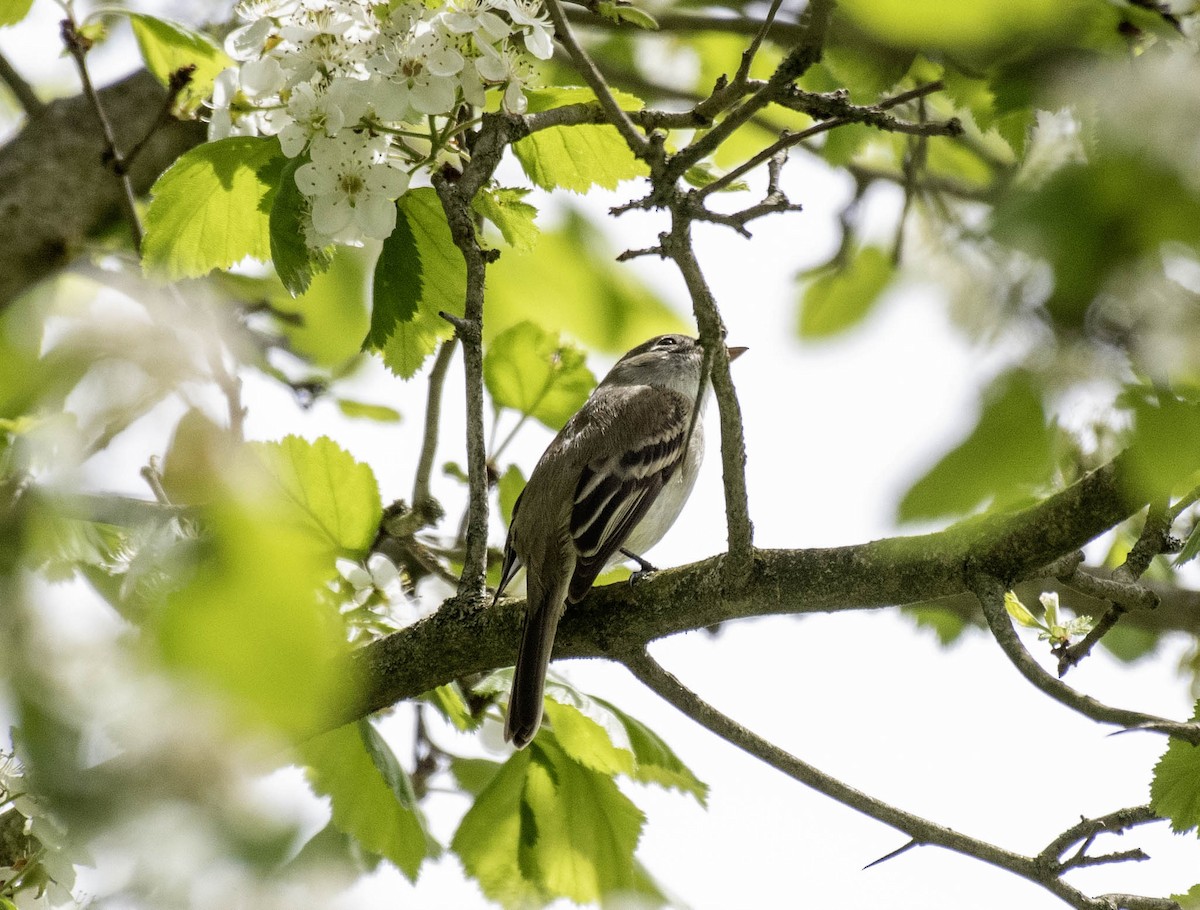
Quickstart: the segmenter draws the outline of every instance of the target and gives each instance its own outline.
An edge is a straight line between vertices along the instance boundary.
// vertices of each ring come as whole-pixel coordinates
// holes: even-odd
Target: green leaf
[[[611,712],[624,728],[635,760],[635,767],[631,777],[641,783],[651,783],[690,794],[703,806],[707,805],[708,785],[697,778],[661,737],[645,724],[604,700],[596,698],[596,702]]]
[[[492,222],[500,232],[506,243],[515,249],[525,252],[531,251],[540,235],[540,230],[534,222],[539,210],[522,199],[531,191],[525,188],[495,187],[485,187],[472,199],[472,206],[476,213]]]
[[[523,837],[536,837],[536,831],[532,829],[532,818],[524,809],[523,788],[534,752],[531,748],[515,752],[495,773],[464,816],[451,842],[451,848],[459,857],[466,872],[477,881],[485,896],[507,907],[545,904],[543,889],[526,875],[518,854]]]
[[[810,339],[830,337],[846,330],[862,321],[888,286],[893,276],[893,266],[887,253],[876,247],[866,247],[857,251],[835,269],[818,276],[805,290],[801,304],[799,330],[801,337]]]
[[[943,647],[951,645],[959,639],[968,626],[967,621],[959,614],[930,603],[903,607],[902,610],[914,619],[918,628],[932,630]]]
[[[332,253],[328,250],[312,250],[305,241],[303,229],[304,213],[307,204],[294,179],[296,170],[308,161],[308,155],[288,159],[283,166],[270,204],[269,227],[271,257],[277,274],[288,292],[294,297],[307,292],[314,275],[326,271],[332,262]]]
[[[167,86],[173,73],[187,66],[194,67],[189,84],[180,97],[184,110],[195,110],[203,100],[211,95],[215,78],[220,72],[235,63],[211,39],[178,23],[139,13],[127,13],[140,51],[148,69],[163,86]]]
[[[612,190],[622,181],[648,175],[648,166],[634,156],[615,128],[609,125],[578,125],[553,127],[538,131],[515,143],[512,148],[525,173],[535,185],[548,190],[560,188],[579,193],[587,192],[593,185]],[[529,112],[539,112],[570,104],[596,102],[596,97],[590,89],[579,87],[558,87],[527,91]],[[640,110],[643,105],[641,100],[627,93],[615,92],[616,101],[626,110]]]
[[[467,792],[477,796],[487,788],[502,767],[502,763],[486,759],[463,758],[455,756],[450,759],[450,770],[459,786]]]
[[[589,769],[610,776],[621,774],[633,775],[634,757],[631,752],[614,744],[609,734],[600,723],[584,714],[579,708],[554,697],[545,699],[545,714],[558,744],[571,759]]]
[[[518,851],[521,866],[547,895],[566,897],[578,903],[591,903],[607,896],[640,889],[632,858],[645,820],[641,811],[621,792],[610,776],[589,769],[566,754],[553,736],[542,736],[529,746],[532,758],[525,776],[522,800],[524,809]]]
[[[424,859],[436,857],[441,850],[428,834],[409,781],[391,750],[368,720],[361,720],[310,740],[301,747],[301,754],[308,769],[308,777],[315,791],[330,798],[333,822],[340,830],[356,839],[364,848],[389,860],[411,880],[415,880]]]
[[[652,15],[645,11],[631,5],[623,0],[600,0],[596,10],[601,16],[619,24],[628,23],[645,30],[657,30],[659,25]]]
[[[383,405],[368,403],[351,399],[337,398],[337,405],[340,411],[347,417],[373,420],[377,422],[392,423],[399,422],[403,416],[396,409]]]
[[[284,518],[305,529],[333,553],[347,552],[364,555],[373,540],[382,516],[382,505],[376,480],[369,466],[358,462],[328,437],[321,437],[312,442],[296,436],[288,436],[279,442],[253,444],[293,514]]]
[[[201,276],[212,270],[228,268],[249,256],[266,262],[271,256],[269,217],[259,203],[271,189],[283,159],[275,138],[233,137],[199,145],[180,156],[171,167],[160,176],[151,189],[152,199],[146,213],[143,261],[146,272],[169,280]]]
[[[1180,905],[1180,910],[1200,910],[1200,884],[1192,886],[1185,894],[1175,894],[1171,896],[1171,900],[1173,900]]]
[[[417,312],[421,289],[421,260],[408,218],[397,217],[396,228],[383,242],[375,265],[372,287],[372,303],[371,324],[365,345],[376,348],[383,348],[399,322],[410,322]]]
[[[500,509],[505,525],[510,524],[517,499],[525,486],[526,480],[518,465],[511,464],[501,476],[497,484]]]
[[[364,345],[381,351],[385,365],[403,379],[413,376],[441,339],[448,338],[452,330],[450,324],[438,315],[439,310],[462,316],[466,291],[465,262],[453,241],[445,214],[433,188],[420,188],[406,193],[398,200],[397,231],[384,243],[394,242],[396,255],[376,267],[376,282],[381,278],[381,268],[387,272],[385,289],[374,292],[376,310],[381,306],[381,294],[395,294],[382,301],[382,312],[373,312],[371,331]],[[411,236],[411,247],[407,239],[397,239],[397,233],[405,231]]]
[[[19,23],[28,13],[32,5],[32,0],[3,0],[0,4],[0,27],[9,26]]]
[[[908,490],[899,505],[898,516],[903,522],[965,514],[990,501],[1003,505],[1029,493],[1035,488],[1049,481],[1054,467],[1052,452],[1053,439],[1043,411],[1040,392],[1030,374],[1014,371],[997,380],[989,391],[978,424],[963,442],[948,453]]]
[[[581,407],[596,384],[595,378],[586,365],[584,351],[530,322],[522,322],[492,339],[485,356],[483,366],[485,384],[496,408],[510,408],[536,419],[556,431]]]
[[[609,249],[604,236],[581,215],[569,210],[560,229],[543,233],[535,254],[508,251],[488,269],[487,317],[484,324],[485,341],[520,322],[531,320],[548,332],[566,332],[591,348],[621,353],[657,334],[689,331],[687,323],[674,313],[654,290],[612,262],[615,252]]]
[[[464,731],[477,728],[481,721],[472,714],[457,686],[452,684],[445,684],[436,688],[425,694],[425,698],[445,717],[452,723],[455,728]]]
[[[1170,820],[1172,830],[1179,834],[1200,826],[1200,747],[1179,739],[1171,739],[1165,752],[1155,767],[1150,788],[1150,806],[1157,815]],[[1200,720],[1200,702],[1192,717],[1193,721]]]
[[[1188,535],[1184,544],[1174,562],[1174,565],[1180,566],[1194,559],[1200,552],[1200,522],[1198,522]]]
[[[1159,633],[1149,629],[1135,627],[1127,624],[1119,624],[1104,634],[1099,643],[1115,657],[1124,662],[1133,662],[1154,652],[1160,641]]]
[[[267,294],[274,309],[281,313],[296,314],[297,320],[280,320],[279,329],[287,339],[293,352],[327,368],[340,369],[348,362],[361,355],[361,340],[367,330],[369,316],[366,298],[367,262],[363,250],[347,247],[336,247],[328,269],[313,276],[307,290],[298,297],[293,297],[273,279]]]
[[[1023,626],[1030,628],[1042,628],[1043,624],[1037,620],[1029,610],[1020,600],[1013,591],[1007,591],[1004,596],[1004,605],[1011,618]]]
[[[240,723],[268,726],[291,736],[323,728],[344,709],[347,697],[344,629],[335,611],[322,596],[331,567],[314,549],[311,536],[287,520],[287,509],[268,489],[252,507],[236,507],[224,501],[209,508],[205,518],[206,535],[187,584],[171,593],[151,626],[163,664],[182,679],[223,697],[231,715]]]

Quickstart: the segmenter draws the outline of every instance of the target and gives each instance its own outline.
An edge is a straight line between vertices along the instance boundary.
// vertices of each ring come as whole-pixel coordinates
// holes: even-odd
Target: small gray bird
[[[505,735],[519,749],[530,743],[541,723],[545,680],[557,627],[566,604],[580,601],[605,567],[627,555],[638,556],[657,543],[676,520],[692,490],[703,456],[702,412],[709,388],[701,379],[703,350],[696,338],[671,333],[653,338],[627,352],[603,379],[580,410],[566,424],[541,457],[513,509],[496,601],[521,565],[527,568],[527,609],[508,706]],[[697,395],[704,395],[693,427],[692,418]],[[727,348],[731,361],[747,349]]]

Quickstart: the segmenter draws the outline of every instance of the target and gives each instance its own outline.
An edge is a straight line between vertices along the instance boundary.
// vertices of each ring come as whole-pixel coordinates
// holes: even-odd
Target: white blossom
[[[424,170],[460,160],[465,152],[457,132],[448,129],[464,108],[485,109],[497,93],[505,110],[520,113],[527,109],[525,92],[535,75],[533,60],[551,57],[553,29],[540,0],[394,0],[373,4],[362,0],[242,0],[234,10],[241,24],[225,39],[226,50],[238,64],[217,76],[210,108],[209,139],[243,135],[277,135],[284,155],[294,158],[307,152],[310,159],[296,170],[295,181],[308,203],[301,230],[312,247],[387,237],[395,226],[395,199],[407,189],[410,175],[396,166],[401,161]]]
[[[409,176],[386,161],[386,142],[349,131],[344,131],[333,137],[318,136],[313,139],[310,150],[311,160],[297,169],[294,180],[302,193],[311,200],[313,226],[318,235],[339,242],[356,243],[365,238],[385,239],[395,227],[396,211],[394,201],[407,188]]]

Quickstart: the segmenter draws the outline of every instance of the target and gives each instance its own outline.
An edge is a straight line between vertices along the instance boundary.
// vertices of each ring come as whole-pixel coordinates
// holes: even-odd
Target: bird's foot
[[[639,555],[623,548],[618,551],[627,558],[637,563],[638,569],[632,573],[629,578],[629,583],[631,586],[635,584],[647,575],[658,571],[657,567]]]

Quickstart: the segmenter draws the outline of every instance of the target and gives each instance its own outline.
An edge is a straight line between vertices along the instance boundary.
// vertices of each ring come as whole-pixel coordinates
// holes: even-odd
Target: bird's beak
[[[732,362],[748,350],[748,348],[744,346],[727,346],[728,361]]]

